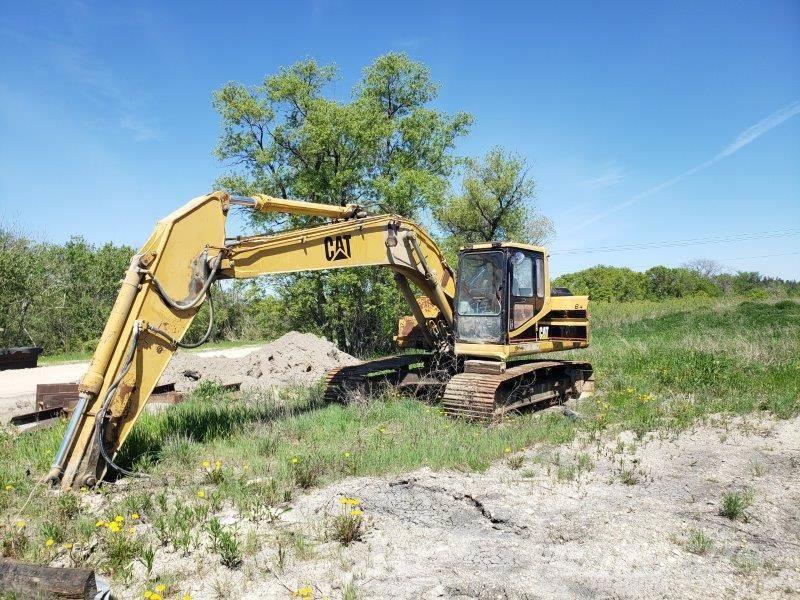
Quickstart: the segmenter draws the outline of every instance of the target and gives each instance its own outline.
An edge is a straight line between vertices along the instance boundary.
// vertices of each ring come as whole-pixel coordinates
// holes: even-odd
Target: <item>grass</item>
[[[727,493],[723,496],[719,510],[719,514],[731,520],[738,520],[747,521],[748,517],[746,511],[752,503],[753,497],[751,491],[733,491]]]
[[[153,475],[125,494],[113,494],[99,502],[82,502],[82,494],[103,495],[105,491],[50,494],[33,489],[34,482],[46,472],[61,440],[64,425],[23,435],[0,430],[0,553],[44,564],[68,556],[75,565],[86,564],[123,581],[137,561],[149,572],[163,551],[186,554],[208,548],[232,569],[238,566],[247,549],[259,542],[245,529],[207,528],[222,506],[233,507],[246,522],[274,522],[295,494],[350,476],[398,474],[419,468],[481,471],[502,457],[512,470],[524,467],[521,450],[539,444],[543,456],[559,455],[559,448],[580,434],[609,435],[622,431],[680,430],[711,414],[765,412],[782,419],[800,413],[800,304],[787,301],[774,303],[721,299],[694,299],[668,302],[594,306],[592,348],[564,355],[593,362],[600,392],[576,408],[585,418],[574,420],[557,413],[519,415],[491,427],[447,419],[438,408],[387,392],[366,405],[322,405],[320,389],[288,389],[277,395],[239,397],[212,386],[203,386],[187,401],[158,414],[142,415],[118,458],[121,464]],[[557,479],[571,480],[594,467],[588,453],[563,463],[558,458],[551,466]],[[720,513],[731,519],[745,519],[749,495],[733,491],[722,499]],[[280,572],[287,565],[287,547],[300,557],[312,540],[276,539],[274,566]],[[364,522],[348,512],[337,531],[325,534],[343,543],[363,530]],[[96,522],[113,520],[117,514],[126,520],[118,533]],[[640,475],[620,472],[621,483],[636,484]],[[699,538],[687,543],[700,549],[704,544]],[[533,470],[520,470],[522,478],[534,475]]]

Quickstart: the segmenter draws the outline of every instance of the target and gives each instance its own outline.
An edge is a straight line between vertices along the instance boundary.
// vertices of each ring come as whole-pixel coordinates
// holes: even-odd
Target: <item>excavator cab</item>
[[[507,344],[510,333],[531,320],[544,306],[548,287],[546,279],[545,250],[531,246],[506,243],[493,243],[474,246],[460,250],[454,315],[456,341],[464,343],[493,344]]]

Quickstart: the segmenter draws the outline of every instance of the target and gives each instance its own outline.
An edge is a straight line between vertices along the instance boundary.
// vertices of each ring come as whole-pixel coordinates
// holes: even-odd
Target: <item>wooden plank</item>
[[[8,559],[1,559],[0,564],[0,591],[7,593],[24,594],[20,597],[50,597],[72,599],[89,599],[94,598],[97,592],[94,570],[86,569],[62,568],[28,564]]]

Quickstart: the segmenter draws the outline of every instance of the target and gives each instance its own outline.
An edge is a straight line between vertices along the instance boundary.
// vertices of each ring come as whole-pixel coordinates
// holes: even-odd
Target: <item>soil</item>
[[[640,440],[630,431],[611,438],[579,440],[559,451],[526,450],[521,468],[511,469],[512,461],[500,461],[484,473],[435,472],[425,469],[401,476],[351,478],[298,497],[276,523],[246,521],[228,507],[219,516],[243,536],[250,531],[258,537],[260,549],[235,571],[219,565],[219,556],[199,552],[186,557],[158,552],[155,574],[169,575],[195,598],[212,598],[221,593],[230,598],[286,598],[300,587],[311,585],[317,597],[341,598],[351,582],[361,598],[785,598],[800,596],[800,419],[777,421],[749,417],[716,421],[673,436],[651,434]],[[341,510],[341,496],[359,497],[368,525],[364,540],[345,547],[326,538],[327,522]],[[312,557],[299,557],[289,544],[285,568],[277,568],[277,535],[290,529],[302,532],[315,543]],[[743,519],[731,520],[718,514],[724,493],[740,490],[753,499]],[[704,551],[688,544],[690,533],[700,531],[711,543]],[[125,596],[141,597],[143,577],[140,573]]]
[[[243,357],[236,358],[218,357],[206,357],[188,353],[177,353],[172,359],[160,381],[161,385],[174,384],[176,391],[185,392],[192,390],[204,381],[213,381],[222,385],[240,385],[243,390],[256,388],[279,387],[287,385],[310,385],[316,383],[329,370],[338,366],[357,364],[358,360],[337,348],[333,343],[312,334],[292,331]]]

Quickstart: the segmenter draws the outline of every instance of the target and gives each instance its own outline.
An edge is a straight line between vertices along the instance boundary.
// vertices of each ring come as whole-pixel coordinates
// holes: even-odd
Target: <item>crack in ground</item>
[[[453,499],[464,502],[476,509],[480,515],[490,523],[495,530],[508,529],[517,535],[527,535],[527,526],[518,524],[506,517],[500,516],[490,511],[482,501],[469,494],[463,494],[451,491],[446,488],[439,486],[433,486],[420,484],[416,478],[408,478],[389,482],[390,487],[404,486],[407,487],[416,487],[434,493],[440,493],[450,495]]]

